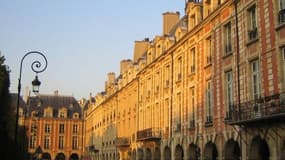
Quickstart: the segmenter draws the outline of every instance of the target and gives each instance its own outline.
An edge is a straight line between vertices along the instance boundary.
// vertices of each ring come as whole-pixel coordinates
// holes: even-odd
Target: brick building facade
[[[285,132],[284,127],[285,96],[284,92],[285,86],[285,0],[188,0],[185,4],[185,15],[181,17],[179,13],[167,12],[163,14],[163,34],[156,37],[152,40],[135,41],[134,60],[122,60],[120,76],[115,77],[114,73],[109,73],[105,91],[97,95],[85,111],[85,154],[94,159],[108,160],[112,159],[133,160],[155,160],[234,159],[285,159]]]

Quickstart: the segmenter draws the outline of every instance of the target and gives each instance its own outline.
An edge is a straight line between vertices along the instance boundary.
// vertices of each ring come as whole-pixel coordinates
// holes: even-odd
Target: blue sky
[[[182,17],[184,14],[184,0],[145,0],[141,1],[135,0],[125,0],[123,1],[115,0],[33,0],[0,0],[0,48],[1,54],[5,56],[7,64],[11,71],[11,83],[10,92],[16,92],[17,84],[17,80],[19,75],[20,61],[24,54],[33,50],[39,51],[45,54],[48,60],[48,65],[47,70],[39,75],[39,78],[42,83],[40,92],[44,94],[50,94],[59,89],[59,94],[64,95],[73,95],[78,99],[83,97],[87,98],[90,93],[95,94],[104,90],[104,84],[107,72],[115,72],[118,76],[120,60],[125,59],[132,59],[133,55],[133,46],[135,40],[142,40],[147,37],[151,39],[156,35],[161,35],[162,31],[162,13],[167,11],[180,12]],[[22,78],[22,93],[26,86],[31,87],[31,82],[34,78],[34,74],[30,68],[30,61],[37,58],[32,55],[24,60]]]

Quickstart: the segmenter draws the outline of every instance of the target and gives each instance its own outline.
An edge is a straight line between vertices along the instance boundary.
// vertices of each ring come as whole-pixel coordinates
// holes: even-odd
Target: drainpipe
[[[238,22],[238,0],[234,0],[235,17],[236,31],[236,49],[237,47],[236,52],[237,52],[236,55],[237,71],[237,91],[238,107],[238,119],[241,120],[241,114],[240,97],[240,78],[239,80],[240,74],[239,64],[240,60],[239,58],[240,54],[239,45]],[[242,160],[242,137],[241,130],[238,131],[239,136],[240,150],[241,157],[240,157]]]

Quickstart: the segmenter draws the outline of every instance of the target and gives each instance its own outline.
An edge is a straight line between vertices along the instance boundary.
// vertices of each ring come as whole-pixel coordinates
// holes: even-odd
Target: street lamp
[[[40,93],[39,92],[39,87],[41,83],[39,80],[37,75],[42,72],[46,70],[47,66],[47,60],[45,56],[45,55],[40,52],[36,51],[32,51],[27,53],[22,57],[20,65],[20,70],[18,82],[18,93],[17,98],[16,115],[15,132],[14,138],[15,140],[16,145],[18,145],[17,134],[18,134],[18,130],[19,112],[19,103],[21,87],[21,83],[22,69],[23,60],[29,55],[33,55],[31,54],[37,55],[43,58],[44,62],[42,67],[42,63],[38,60],[33,61],[31,65],[31,67],[32,71],[36,73],[35,79],[32,82],[33,88],[33,92],[36,94]]]

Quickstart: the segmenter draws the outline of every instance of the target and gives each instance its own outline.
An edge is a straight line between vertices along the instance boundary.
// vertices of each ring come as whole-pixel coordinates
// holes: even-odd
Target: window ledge
[[[281,23],[279,23],[278,26],[275,27],[276,32],[277,31],[285,27],[285,22]]]
[[[226,59],[228,57],[232,56],[233,55],[233,51],[229,51],[231,52],[226,52],[225,55],[221,58]]]
[[[205,122],[205,127],[212,127],[213,125],[213,121],[209,121]]]
[[[213,63],[209,63],[205,65],[204,68],[205,69],[211,66],[212,64]]]
[[[249,40],[246,44],[246,46],[249,46],[255,43],[259,40],[257,36],[255,39],[253,39]]]

